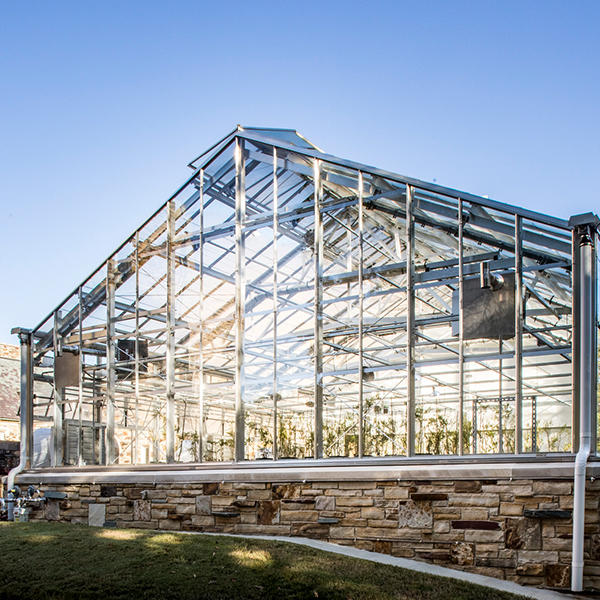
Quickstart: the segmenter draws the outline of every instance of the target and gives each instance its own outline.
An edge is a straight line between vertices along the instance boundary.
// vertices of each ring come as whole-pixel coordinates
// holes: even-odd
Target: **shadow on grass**
[[[445,598],[460,600],[515,600],[517,596],[449,579],[441,578],[281,542],[121,529],[97,529],[75,525],[38,523],[4,524],[0,525],[3,552],[0,556],[0,599],[47,598],[122,598],[233,599],[300,600],[317,598],[331,600],[439,600]]]

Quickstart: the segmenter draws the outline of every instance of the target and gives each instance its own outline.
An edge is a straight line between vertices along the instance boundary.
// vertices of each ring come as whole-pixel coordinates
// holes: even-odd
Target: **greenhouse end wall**
[[[569,453],[577,449],[579,408],[578,245],[582,233],[566,221],[325,155],[297,135],[240,128],[194,164],[194,175],[105,262],[30,333],[32,425],[39,439],[51,436],[49,462],[52,466],[216,462],[295,458],[451,456],[490,454]],[[594,258],[597,234],[591,224]]]

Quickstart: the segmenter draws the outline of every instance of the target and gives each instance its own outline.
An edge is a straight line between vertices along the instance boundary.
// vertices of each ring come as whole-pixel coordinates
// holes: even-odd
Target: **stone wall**
[[[185,530],[311,537],[378,552],[427,561],[531,585],[567,588],[570,581],[572,480],[389,481],[346,481],[291,483],[243,483],[239,482],[127,484],[81,484],[45,486],[41,489],[65,492],[63,500],[49,500],[46,508],[33,512],[32,519],[48,519],[107,526],[171,530]],[[600,547],[599,502],[600,480],[589,482],[586,516],[586,588],[600,588]]]

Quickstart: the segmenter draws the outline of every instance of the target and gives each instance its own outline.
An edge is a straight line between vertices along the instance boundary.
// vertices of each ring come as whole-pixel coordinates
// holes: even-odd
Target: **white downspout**
[[[593,243],[587,232],[581,236],[579,243],[579,259],[581,292],[580,297],[580,371],[579,375],[580,401],[580,422],[579,449],[576,456],[574,468],[574,491],[571,581],[571,590],[576,592],[583,591],[584,545],[586,467],[591,450],[592,433],[591,428],[591,408],[593,404],[592,391],[592,362],[593,344],[592,333],[595,327],[593,320],[593,278],[592,274],[593,256]]]
[[[6,480],[6,484],[5,493],[8,493],[14,486],[16,476],[23,471],[31,466],[30,461],[32,438],[32,414],[30,414],[31,374],[31,335],[28,330],[20,329],[15,329],[11,332],[19,335],[21,346],[21,363],[20,386],[20,460],[19,464],[8,473]]]

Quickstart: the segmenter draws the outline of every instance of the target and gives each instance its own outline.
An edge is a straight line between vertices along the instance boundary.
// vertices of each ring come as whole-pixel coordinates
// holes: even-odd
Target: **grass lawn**
[[[437,577],[276,541],[244,540],[234,538],[166,533],[128,529],[101,529],[82,526],[51,523],[0,523],[0,599],[93,598],[254,599],[389,600],[393,599],[514,600],[522,597],[448,579]]]

